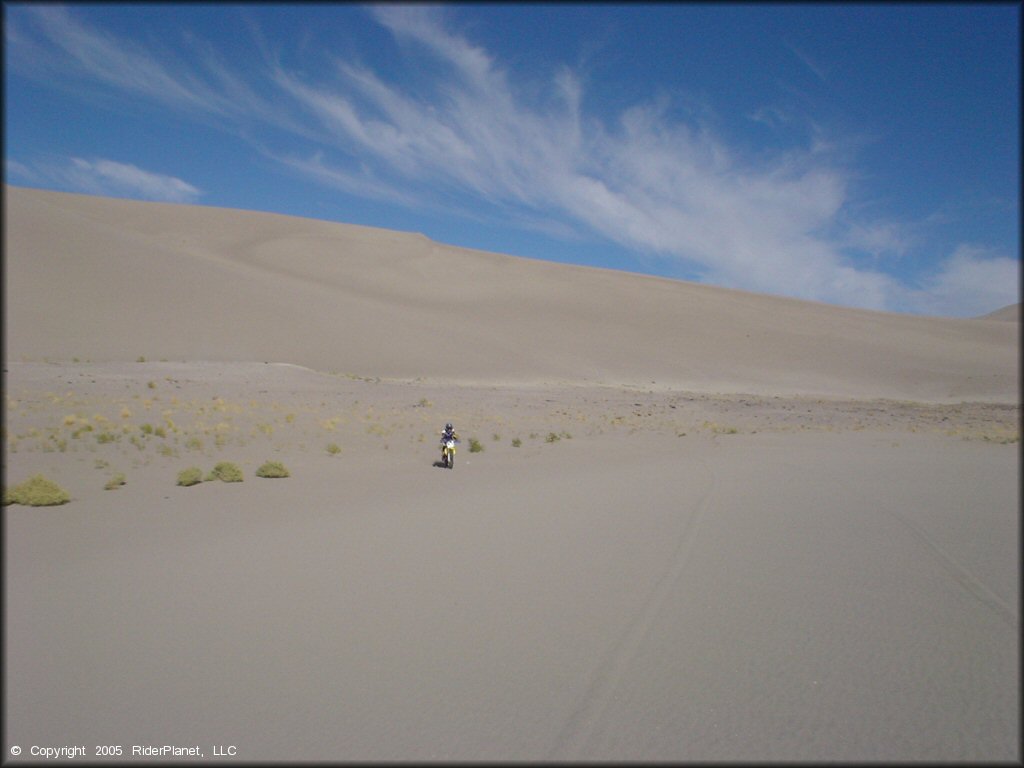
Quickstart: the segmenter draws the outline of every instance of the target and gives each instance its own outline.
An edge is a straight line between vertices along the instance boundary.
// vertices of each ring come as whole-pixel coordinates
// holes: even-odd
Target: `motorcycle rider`
[[[443,447],[446,441],[450,439],[454,440],[455,442],[459,442],[458,434],[454,432],[453,425],[449,422],[445,424],[444,429],[441,434],[440,442],[442,446],[442,456],[443,454]]]

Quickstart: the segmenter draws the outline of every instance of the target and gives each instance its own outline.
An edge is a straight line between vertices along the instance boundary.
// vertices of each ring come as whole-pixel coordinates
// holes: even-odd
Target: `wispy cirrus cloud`
[[[200,189],[176,177],[144,170],[134,165],[105,159],[94,159],[72,158],[65,163],[46,162],[31,168],[19,163],[20,171],[17,175],[28,180],[45,180],[65,190],[114,197],[124,197],[162,202],[197,203],[203,193]]]
[[[442,28],[438,12],[425,7],[382,6],[374,16],[406,44],[419,47],[448,67],[447,76],[436,81],[434,93],[409,93],[365,70],[339,63],[337,80],[312,85],[279,70],[276,75],[283,88],[333,132],[336,145],[373,162],[395,185],[425,180],[504,206],[546,210],[624,246],[658,254],[710,282],[755,290],[878,308],[884,308],[896,287],[887,275],[846,265],[838,245],[814,234],[830,225],[844,201],[846,183],[842,173],[811,156],[790,153],[771,164],[753,165],[735,156],[728,146],[704,128],[671,122],[666,101],[636,105],[621,114],[611,127],[583,113],[583,86],[571,71],[560,68],[549,83],[551,97],[539,108],[518,95],[506,74],[486,52]]]
[[[307,180],[351,194],[411,207],[479,216],[482,209],[506,220],[531,221],[531,229],[593,235],[658,259],[682,276],[726,286],[868,308],[968,314],[981,302],[1015,302],[1017,281],[1007,281],[1017,261],[965,245],[937,268],[910,283],[884,267],[916,245],[913,229],[899,222],[874,220],[851,213],[852,174],[832,150],[835,143],[815,126],[800,125],[807,143],[772,156],[748,157],[702,121],[681,119],[667,96],[641,100],[608,121],[589,111],[586,79],[566,66],[555,67],[546,82],[523,83],[483,48],[452,29],[444,8],[415,5],[378,5],[367,13],[393,36],[417,77],[415,86],[325,50],[315,67],[286,66],[256,30],[260,54],[246,67],[223,60],[214,49],[194,37],[189,44],[194,55],[185,63],[85,25],[64,8],[39,7],[7,32],[13,60],[37,72],[57,69],[180,112],[215,119],[219,126],[245,136],[264,155]],[[89,184],[194,200],[200,192],[183,181],[108,161],[75,161],[64,171]],[[793,123],[793,116],[767,105],[749,118],[782,131]],[[828,71],[791,46],[794,54],[822,80]]]

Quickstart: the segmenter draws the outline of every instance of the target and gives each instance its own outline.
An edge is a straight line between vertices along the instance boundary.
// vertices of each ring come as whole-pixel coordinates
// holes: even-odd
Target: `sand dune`
[[[1021,318],[1021,304],[1018,303],[1001,308],[985,315],[979,319],[992,320],[1010,321],[1019,323]]]
[[[426,376],[468,381],[559,381],[650,386],[698,391],[825,395],[939,401],[979,400],[1017,402],[1019,325],[1002,322],[927,318],[855,310],[598,269],[569,266],[440,245],[418,235],[260,213],[108,199],[6,187],[7,359],[173,360],[274,361],[295,363],[319,370],[402,377]]]
[[[1020,761],[1019,327],[1004,310],[986,319],[954,320],[865,312],[443,246],[417,235],[258,213],[113,200],[6,187],[5,221],[4,487],[41,473],[71,494],[62,507],[5,506],[4,752],[79,745],[96,761],[95,747],[198,747],[204,762],[230,747],[242,761]],[[236,462],[244,481],[176,485],[180,471]],[[450,419],[463,437],[454,470],[437,468],[436,431]],[[255,469],[269,459],[285,464],[289,478],[261,479]]]

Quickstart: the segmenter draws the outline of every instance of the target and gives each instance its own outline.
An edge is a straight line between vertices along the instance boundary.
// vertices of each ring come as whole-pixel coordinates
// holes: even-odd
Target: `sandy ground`
[[[5,507],[7,733],[22,744],[165,744],[234,745],[246,760],[1011,760],[1019,757],[1019,521],[1017,409],[998,405],[941,405],[698,395],[585,387],[456,387],[426,381],[362,380],[279,364],[7,364],[7,475],[16,480],[41,471],[71,492],[72,503],[54,508]],[[177,487],[177,472],[192,465],[207,471],[223,459],[238,463],[245,481]],[[434,433],[450,418],[464,437],[454,471],[437,468]],[[254,476],[263,460],[281,460],[292,477],[272,480]],[[114,491],[102,488],[118,472],[127,483]]]
[[[4,760],[31,763],[30,747],[120,745],[129,757],[133,746],[198,746],[206,761],[231,747],[242,761],[1020,761],[1020,499],[1019,306],[973,321],[862,312],[437,246],[421,236],[257,214],[7,189],[5,203],[4,487],[41,472],[71,493],[71,503],[55,507],[4,506]],[[178,473],[192,466],[207,472],[220,460],[237,463],[245,480],[177,486]],[[438,468],[437,432],[449,420],[463,436],[454,471]],[[268,459],[285,464],[288,479],[255,476]]]

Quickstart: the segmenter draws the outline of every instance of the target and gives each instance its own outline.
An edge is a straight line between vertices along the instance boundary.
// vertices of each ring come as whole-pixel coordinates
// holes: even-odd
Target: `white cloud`
[[[5,181],[18,180],[30,183],[38,183],[41,177],[31,168],[23,163],[10,158],[5,158]]]
[[[905,303],[921,314],[946,315],[964,317],[977,317],[1008,305],[1020,303],[1021,265],[1019,260],[992,253],[986,249],[970,245],[961,245],[942,264],[937,272],[926,278],[920,288],[906,290]]]
[[[366,70],[340,64],[340,82],[312,85],[281,69],[276,72],[278,83],[334,133],[335,146],[373,164],[378,182],[387,181],[406,190],[419,181],[482,198],[500,207],[547,212],[554,217],[568,217],[619,244],[674,259],[710,280],[736,287],[881,309],[890,279],[878,273],[857,271],[845,263],[839,247],[814,234],[830,225],[844,202],[846,185],[841,173],[806,154],[789,153],[770,166],[744,165],[719,139],[703,129],[669,121],[667,99],[631,107],[610,128],[582,114],[583,87],[568,69],[557,70],[549,86],[556,98],[541,109],[515,93],[506,75],[486,53],[440,28],[438,14],[422,7],[384,6],[374,15],[405,42],[420,46],[449,65],[453,74],[435,82],[435,93],[407,93]]]
[[[826,82],[829,74],[829,68],[821,63],[817,59],[813,58],[804,51],[791,44],[786,45],[798,59],[822,82]]]
[[[55,174],[68,186],[77,191],[109,196],[123,196],[158,201],[185,203],[195,203],[202,193],[199,189],[175,177],[146,171],[135,166],[104,159],[90,160],[72,158],[70,165]]]

